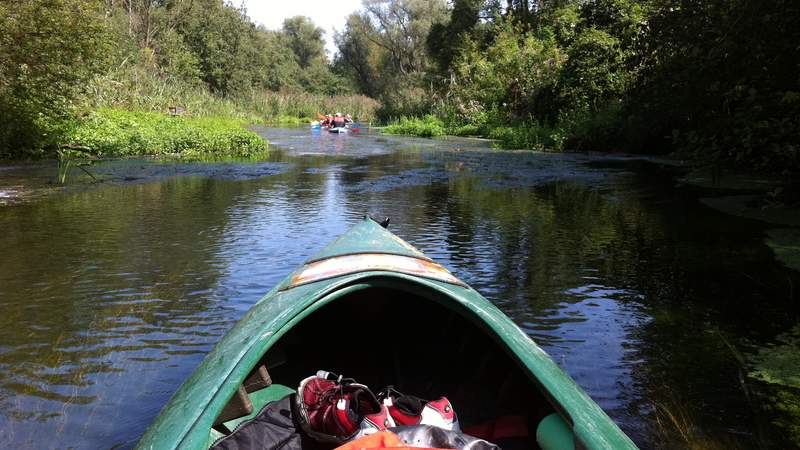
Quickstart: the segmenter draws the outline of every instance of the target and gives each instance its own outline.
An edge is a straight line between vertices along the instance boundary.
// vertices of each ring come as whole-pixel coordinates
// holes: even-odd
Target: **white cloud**
[[[336,50],[333,39],[334,29],[342,32],[348,15],[361,7],[361,0],[334,0],[330,1],[316,0],[280,0],[276,1],[260,0],[233,0],[233,4],[237,6],[244,4],[248,14],[254,22],[270,29],[281,29],[284,19],[298,15],[307,16],[318,26],[325,30],[326,49],[331,57]]]

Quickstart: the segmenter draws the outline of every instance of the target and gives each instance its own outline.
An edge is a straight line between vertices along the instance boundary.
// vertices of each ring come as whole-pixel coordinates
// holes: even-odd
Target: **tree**
[[[338,46],[338,53],[334,63],[335,70],[340,73],[352,79],[360,92],[371,97],[377,98],[382,90],[380,73],[382,69],[381,63],[384,59],[385,49],[376,43],[377,30],[373,26],[367,15],[355,13],[348,17],[344,30],[334,36]]]
[[[103,3],[92,0],[29,0],[17,2],[0,2],[0,117],[0,157],[9,157],[42,147],[55,145],[58,135],[71,116],[74,100],[93,76],[106,68],[109,37],[103,19]]]
[[[361,92],[378,98],[384,106],[380,114],[384,117],[396,117],[402,115],[417,115],[430,104],[428,74],[433,65],[426,48],[427,37],[433,24],[447,19],[448,10],[444,0],[363,0],[364,12],[351,15],[343,32],[336,35],[340,53],[335,65],[353,77]]]
[[[444,0],[364,0],[363,6],[378,33],[367,37],[388,52],[388,69],[404,75],[422,71],[428,69],[428,58],[426,44],[428,34],[433,24],[442,22],[447,18],[448,10]]]
[[[327,59],[325,55],[323,38],[324,30],[316,26],[309,18],[302,16],[296,16],[284,20],[283,27],[283,32],[288,38],[288,45],[294,53],[297,61],[301,68],[306,68],[310,66],[314,63],[327,63]]]
[[[483,1],[479,0],[455,0],[448,23],[436,23],[432,25],[426,41],[428,51],[438,64],[440,72],[446,72],[450,67],[453,59],[458,53],[463,44],[464,40],[468,39],[479,20]]]

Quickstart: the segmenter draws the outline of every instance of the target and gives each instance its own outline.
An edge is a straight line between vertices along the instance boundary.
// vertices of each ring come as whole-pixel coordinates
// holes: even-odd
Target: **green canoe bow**
[[[562,443],[550,448],[558,448],[573,440],[576,448],[603,449],[636,449],[635,445],[582,389],[556,365],[554,361],[502,312],[478,293],[443,270],[426,272],[400,271],[378,266],[353,268],[341,274],[314,269],[332,258],[369,254],[409,260],[416,264],[437,266],[423,254],[370,219],[365,218],[284,280],[255,304],[221,340],[171,398],[138,443],[140,449],[206,449],[210,443],[209,433],[217,417],[267,351],[289,331],[318,309],[352,292],[372,286],[389,286],[435,295],[436,301],[474,322],[512,358],[530,381],[547,398],[559,417],[541,423],[561,434],[559,438],[545,437],[544,441]],[[548,428],[540,426],[539,433],[546,433]]]

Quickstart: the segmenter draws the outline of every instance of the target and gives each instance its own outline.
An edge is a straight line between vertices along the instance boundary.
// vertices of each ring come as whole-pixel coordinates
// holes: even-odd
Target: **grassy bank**
[[[111,109],[100,109],[79,120],[64,138],[70,148],[78,148],[83,152],[91,156],[131,156],[154,155],[175,156],[187,158],[202,158],[210,156],[253,157],[263,154],[267,151],[267,142],[256,134],[243,128],[246,123],[243,119],[206,117],[172,117],[162,113],[148,112],[134,112]]]
[[[298,92],[276,92],[254,89],[231,96],[221,96],[213,93],[203,86],[172,77],[165,77],[139,65],[125,65],[93,80],[77,109],[84,112],[66,130],[58,141],[62,147],[80,148],[82,152],[96,156],[124,156],[165,155],[195,158],[214,156],[250,157],[266,151],[266,141],[243,127],[249,124],[294,125],[307,124],[318,112],[343,112],[352,114],[358,121],[373,121],[379,105],[377,101],[361,95],[343,95],[331,96]],[[166,114],[170,107],[180,107],[186,111],[182,117],[172,117]]]
[[[563,149],[564,140],[559,131],[536,124],[522,125],[502,125],[448,124],[434,115],[427,115],[420,118],[403,118],[394,121],[382,129],[384,133],[399,135],[411,135],[421,137],[434,137],[446,135],[484,137],[496,140],[496,145],[501,148],[510,149],[552,150],[559,151]]]

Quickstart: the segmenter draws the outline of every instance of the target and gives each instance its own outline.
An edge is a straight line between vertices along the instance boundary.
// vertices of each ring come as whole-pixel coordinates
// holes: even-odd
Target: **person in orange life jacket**
[[[346,123],[345,119],[342,115],[341,113],[336,113],[336,115],[333,119],[333,126],[338,128],[345,127]]]

